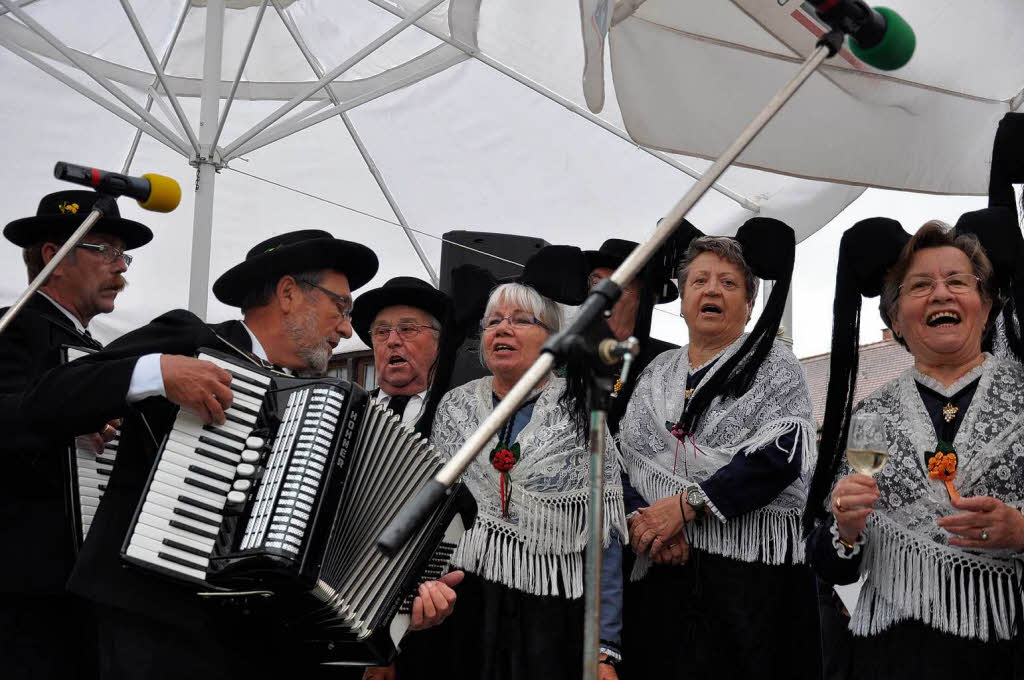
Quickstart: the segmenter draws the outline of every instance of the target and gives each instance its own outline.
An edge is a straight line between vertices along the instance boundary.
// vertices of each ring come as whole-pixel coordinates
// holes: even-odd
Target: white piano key
[[[207,476],[196,470],[190,470],[188,467],[177,464],[170,456],[163,455],[156,469],[165,471],[178,476],[183,480],[191,480],[197,483],[209,487],[214,490],[210,490],[200,487],[198,488],[214,493],[221,490],[225,495],[230,489],[230,483],[221,481]],[[188,486],[196,486],[192,484]]]
[[[127,555],[144,563],[165,568],[171,571],[182,574],[188,577],[205,581],[205,571],[187,567],[173,562],[160,557],[157,552],[148,549],[141,546],[132,544],[126,552]]]
[[[181,494],[172,497],[168,496],[161,492],[166,486],[161,484],[161,489],[151,487],[149,492],[146,497],[146,504],[151,503],[172,510],[179,508],[218,523],[222,521],[223,515],[219,513],[215,513],[180,500]]]
[[[162,456],[181,466],[194,465],[212,474],[227,478],[229,482],[235,478],[235,466],[207,457],[188,449],[178,446],[173,447],[167,446]]]
[[[140,522],[135,525],[135,532],[132,536],[141,535],[156,540],[161,540],[165,538],[170,538],[178,542],[205,553],[207,558],[212,550],[213,542],[191,535],[186,532],[181,531],[173,533],[163,528],[147,523]]]
[[[247,380],[263,386],[264,391],[271,381],[270,377],[230,362],[205,354],[200,354],[198,358],[205,361],[208,361],[230,372],[245,377]]]
[[[180,489],[189,495],[197,498],[209,505],[222,509],[225,501],[225,496],[213,493],[192,485],[183,483],[184,476],[175,474],[166,470],[162,470],[158,468],[154,475],[154,480],[166,484],[173,489]]]
[[[212,549],[216,539],[189,530],[189,528],[208,533],[217,533],[208,531],[209,527],[175,517],[173,520],[166,519],[146,513],[140,513],[136,526],[143,524],[160,531],[165,535],[191,539]],[[188,528],[170,525],[171,521],[176,521]]]
[[[210,499],[201,495],[201,491],[189,486],[185,486],[177,482],[170,484],[166,481],[167,477],[159,478],[155,476],[150,489],[165,496],[173,499],[184,507],[197,507],[195,503],[203,504],[200,508],[220,516],[223,511],[223,503],[219,501]]]

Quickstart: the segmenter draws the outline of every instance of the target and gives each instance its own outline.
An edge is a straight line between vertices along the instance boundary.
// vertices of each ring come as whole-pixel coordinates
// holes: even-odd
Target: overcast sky
[[[794,352],[801,358],[829,351],[832,317],[832,308],[839,243],[843,232],[858,221],[869,217],[882,216],[898,219],[908,232],[912,232],[931,219],[939,219],[953,224],[962,213],[986,207],[988,197],[940,196],[870,189],[831,222],[797,247],[793,282],[794,298]],[[678,318],[678,303],[661,308],[669,312],[655,315],[654,333],[659,337],[681,344],[685,343],[686,333],[682,319]],[[861,343],[880,341],[883,324],[877,310],[877,298],[863,301],[861,324]]]

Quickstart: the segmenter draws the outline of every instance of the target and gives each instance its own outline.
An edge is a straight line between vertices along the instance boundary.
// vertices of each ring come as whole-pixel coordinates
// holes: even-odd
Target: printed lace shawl
[[[715,398],[699,423],[695,435],[681,444],[666,428],[665,422],[676,422],[685,402],[685,385],[690,369],[687,347],[660,354],[642,374],[626,412],[618,440],[631,483],[648,503],[682,492],[688,486],[708,478],[738,454],[746,455],[776,442],[787,433],[796,433],[792,457],[798,443],[802,454],[801,475],[768,505],[725,522],[710,515],[701,521],[689,524],[687,530],[691,545],[705,551],[744,561],[775,565],[804,562],[804,546],[800,534],[800,516],[807,498],[805,485],[816,459],[815,437],[810,396],[801,365],[788,347],[776,340],[748,392],[739,398]],[[741,347],[743,336],[725,349],[695,389],[699,391],[723,360]],[[642,578],[650,564],[645,556],[638,560],[632,579]]]
[[[508,475],[511,481],[510,518],[501,518],[499,474],[487,456],[498,440],[494,436],[462,476],[477,503],[478,513],[474,525],[466,531],[451,561],[452,565],[526,593],[580,598],[583,593],[583,552],[588,540],[589,455],[585,441],[579,441],[567,412],[557,403],[566,381],[553,375],[541,390],[530,420],[517,437],[523,456]],[[489,375],[449,391],[439,403],[431,440],[443,459],[449,459],[493,410],[492,379]],[[611,435],[606,433],[607,446],[604,475],[603,542],[608,547],[613,526],[620,538],[626,536],[619,461]]]
[[[1008,551],[968,550],[949,545],[949,534],[936,525],[938,518],[955,513],[943,483],[928,477],[924,452],[936,450],[936,433],[914,381],[949,397],[980,376],[978,387],[953,442],[959,458],[955,484],[962,496],[992,496],[1020,510],[1024,505],[1024,368],[1015,361],[988,356],[984,363],[947,388],[912,367],[865,399],[856,410],[882,414],[889,443],[888,463],[877,476],[880,498],[866,528],[867,540],[860,570],[866,577],[850,627],[857,635],[873,635],[903,620],[916,620],[949,634],[983,640],[1012,638],[1024,608],[1022,556]]]

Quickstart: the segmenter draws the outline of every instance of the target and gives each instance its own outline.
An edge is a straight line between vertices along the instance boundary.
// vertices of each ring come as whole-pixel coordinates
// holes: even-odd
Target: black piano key
[[[198,514],[189,511],[182,508],[173,508],[172,513],[192,520],[218,528],[220,527],[220,522]]]
[[[184,483],[221,496],[226,496],[228,492],[197,479],[193,478],[184,478]],[[223,512],[219,509],[214,512]]]
[[[198,446],[194,451],[198,455],[226,464],[234,466],[237,465],[237,461],[217,453]],[[226,480],[229,482],[233,480]]]
[[[244,449],[244,446],[240,448],[228,446],[223,442],[201,435],[197,438],[199,442],[237,455],[238,452]]]
[[[261,394],[251,395],[262,399],[262,393],[265,392],[265,387],[257,381],[236,371],[226,368],[226,369],[233,377],[231,388],[232,390],[241,392],[243,385],[236,385],[236,381],[243,383],[246,385],[254,387],[261,392]]]
[[[253,424],[237,416],[230,413],[226,413],[225,416],[226,420],[239,424],[247,428],[251,428]]]
[[[106,489],[106,485],[104,484],[98,484],[97,487],[100,491],[105,491]]]
[[[231,408],[240,412],[248,414],[254,417],[258,416],[258,410],[255,410],[248,406],[236,401],[232,404]]]
[[[235,392],[257,399],[262,400],[264,396],[263,394],[249,389],[248,387],[232,382],[230,389]]]
[[[203,468],[198,465],[193,464],[188,466],[189,471],[193,472],[208,478],[225,483],[230,485],[234,481],[234,477],[228,477],[208,469]]]
[[[209,558],[209,553],[201,550],[189,545],[168,538],[164,538],[161,542],[166,546],[204,558]]]
[[[233,432],[224,428],[212,425],[204,425],[202,430],[214,433],[221,437],[243,444],[245,444],[245,438],[240,436]],[[202,437],[199,437],[200,441],[202,441]]]
[[[177,500],[183,504],[192,506],[219,515],[223,513],[223,508],[220,508],[202,501],[196,500],[186,496],[178,496]]]
[[[207,532],[194,527],[191,525],[173,520],[169,520],[167,525],[211,540],[217,539],[217,533],[213,532]]]
[[[157,556],[160,558],[176,564],[203,572],[207,571],[205,567],[199,564],[190,562],[174,555],[162,552],[157,552]]]

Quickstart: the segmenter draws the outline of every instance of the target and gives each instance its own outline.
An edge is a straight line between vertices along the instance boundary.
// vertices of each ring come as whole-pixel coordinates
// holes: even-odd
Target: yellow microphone
[[[57,179],[91,187],[101,193],[113,196],[128,196],[135,199],[143,209],[159,212],[169,212],[175,209],[181,201],[181,187],[175,179],[157,174],[145,174],[140,178],[59,161],[54,167],[54,175]]]

